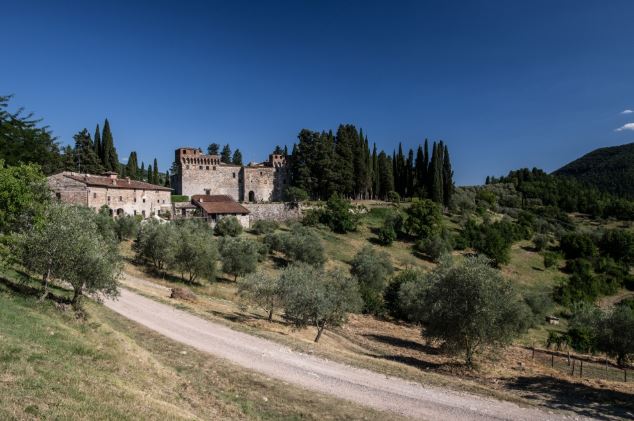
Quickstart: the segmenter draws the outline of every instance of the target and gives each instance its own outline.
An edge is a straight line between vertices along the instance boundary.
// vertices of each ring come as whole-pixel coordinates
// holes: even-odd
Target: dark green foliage
[[[241,234],[243,229],[241,224],[235,216],[227,216],[220,219],[216,224],[214,231],[215,234],[221,236],[229,236],[236,237]]]
[[[167,269],[168,265],[172,263],[173,251],[173,245],[176,240],[176,232],[173,224],[162,224],[151,220],[140,227],[137,238],[132,248],[136,253],[137,259],[141,261],[146,261],[150,263],[156,271],[161,272]]]
[[[400,196],[398,192],[394,191],[389,191],[387,194],[387,201],[394,203],[399,203],[400,201]]]
[[[45,178],[37,164],[22,164],[5,168],[4,162],[0,160],[0,235],[26,230],[42,221],[43,215],[50,198]]]
[[[510,261],[510,251],[512,243],[521,239],[523,234],[522,228],[518,225],[505,219],[501,221],[493,223],[485,223],[478,225],[474,220],[469,220],[463,228],[459,242],[460,246],[467,244],[478,252],[488,256],[496,265],[505,264]]]
[[[394,224],[386,219],[386,220],[381,228],[379,228],[377,236],[378,241],[381,245],[388,246],[392,244],[397,238],[397,233],[395,229]]]
[[[132,151],[129,156],[128,161],[126,166],[126,170],[127,176],[131,178],[133,180],[137,180],[139,177],[139,175],[138,160],[136,151]]]
[[[273,221],[262,220],[258,220],[253,224],[251,228],[252,232],[258,235],[273,233],[275,231],[279,228],[279,224],[277,222]]]
[[[549,242],[549,240],[547,236],[542,234],[538,234],[533,237],[533,242],[534,248],[536,251],[540,251],[544,250],[547,246]]]
[[[634,263],[634,234],[628,231],[620,229],[616,229],[612,230],[609,230],[604,233],[599,242],[599,247],[601,252],[617,261],[629,266]]]
[[[119,241],[131,239],[136,236],[139,225],[135,217],[131,216],[123,216],[116,219],[114,228],[115,234]]]
[[[546,316],[550,314],[554,306],[554,303],[550,293],[546,292],[533,292],[524,296],[524,301],[530,310],[532,315],[531,320],[527,322],[532,328],[544,323]]]
[[[406,216],[404,228],[407,233],[419,239],[426,239],[440,233],[442,229],[442,215],[439,206],[435,203],[427,199],[421,200],[414,200],[411,205],[405,210]]]
[[[236,165],[243,165],[243,160],[241,151],[238,149],[236,149],[233,154],[232,161],[233,164]]]
[[[306,210],[301,221],[303,225],[313,227],[319,225],[324,213],[323,209],[315,208]]]
[[[288,186],[284,191],[284,201],[293,203],[297,203],[305,201],[308,199],[308,193],[304,190],[298,187]]]
[[[171,202],[174,203],[178,203],[187,202],[190,200],[189,197],[190,196],[180,195],[171,195]]]
[[[403,306],[399,294],[402,285],[407,283],[412,284],[419,284],[424,282],[425,273],[417,269],[406,269],[397,273],[390,281],[386,287],[383,294],[384,306],[389,315],[398,320],[408,321],[412,321],[408,309]]]
[[[384,252],[379,252],[370,245],[366,245],[356,254],[351,263],[350,273],[358,279],[360,292],[364,302],[364,312],[377,315],[383,313],[383,293],[387,277],[391,275],[394,269],[388,255]]]
[[[96,174],[100,174],[105,170],[98,156],[95,152],[93,144],[89,133],[87,129],[83,129],[82,131],[74,135],[75,144],[75,148],[73,152],[73,156],[76,170],[83,173]]]
[[[348,312],[357,312],[361,306],[361,300],[356,279],[347,276],[342,271],[336,270],[326,272],[309,265],[298,264],[289,266],[282,271],[279,281],[279,289],[285,315],[297,328],[303,328],[309,326],[317,326],[317,334],[314,342],[318,342],[325,328],[339,326],[346,321]]]
[[[227,164],[231,164],[232,162],[232,158],[230,145],[226,144],[223,148],[221,154],[221,162]]]
[[[416,245],[416,249],[427,256],[436,263],[444,256],[451,253],[453,249],[452,242],[448,232],[445,231],[441,234],[436,234],[428,238],[419,240]]]
[[[560,243],[560,248],[566,259],[588,258],[592,258],[597,255],[598,250],[595,244],[595,240],[590,234],[580,233],[568,233],[561,238]]]
[[[151,181],[148,179],[152,184],[159,185],[160,183],[158,165],[156,157],[154,160],[154,164],[152,168],[152,177]]]
[[[108,119],[105,119],[103,130],[101,138],[102,142],[103,153],[101,157],[102,163],[106,171],[110,171],[119,172],[119,162],[118,157],[114,143],[113,135],[112,135]]]
[[[220,145],[217,143],[212,143],[208,146],[207,151],[209,155],[218,155],[220,150]]]
[[[215,241],[208,227],[204,224],[197,223],[193,221],[184,221],[176,226],[175,238],[172,243],[171,262],[170,266],[181,275],[181,279],[187,282],[192,283],[201,278],[211,281],[215,280],[216,274],[216,262],[218,258],[218,253]]]
[[[358,225],[360,221],[360,217],[354,210],[350,201],[335,194],[328,199],[320,220],[319,221],[330,227],[334,232],[341,233],[346,233],[352,231],[356,231]]]
[[[544,264],[545,268],[557,267],[559,263],[560,257],[557,253],[553,252],[548,252],[548,251],[543,254],[544,260]]]
[[[260,254],[260,249],[257,242],[249,240],[231,237],[224,237],[220,243],[220,250],[223,272],[234,276],[234,280],[237,280],[238,276],[243,276],[255,272]]]
[[[267,234],[265,241],[271,251],[278,251],[284,253],[287,259],[291,262],[301,262],[315,266],[321,266],[326,260],[320,238],[312,229],[299,225],[294,225],[290,232]]]
[[[554,172],[555,175],[562,176],[571,177],[586,184],[597,188],[602,191],[631,199],[634,199],[634,143],[611,147],[599,148],[568,164]]]
[[[42,172],[47,175],[58,171],[63,165],[58,145],[55,138],[46,126],[39,126],[41,120],[35,119],[31,113],[24,113],[22,107],[13,113],[8,111],[9,102],[12,96],[0,96],[0,161],[4,161],[5,165],[15,166],[21,163],[32,163],[40,165]]]

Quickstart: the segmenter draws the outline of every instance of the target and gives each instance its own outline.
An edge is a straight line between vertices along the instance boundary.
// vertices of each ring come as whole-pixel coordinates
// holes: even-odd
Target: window
[[[137,201],[136,197],[133,199],[135,204]]]
[[[93,198],[96,198],[97,197],[97,193],[93,193]]]
[[[213,170],[215,171],[216,170],[216,166],[213,166]]]
[[[236,178],[236,174],[237,173],[233,172],[233,178]]]
[[[122,196],[119,196],[119,200],[120,202],[124,200],[123,199]]]
[[[146,203],[146,199],[144,197],[143,199],[143,203]]]
[[[107,198],[108,203],[109,201],[110,203],[111,198],[109,195]]]
[[[137,214],[137,211],[135,210],[134,209],[133,213],[136,217]]]
[[[206,195],[210,195],[211,191],[210,189],[205,189],[205,193]]]
[[[157,199],[157,203],[160,203],[160,199]]]
[[[203,168],[202,164],[200,167],[199,165],[199,169],[202,170]]]
[[[209,170],[211,168],[208,166],[206,166],[206,170]]]
[[[261,172],[260,170],[260,176],[264,175],[263,174],[262,170]]]
[[[186,169],[189,169],[189,165],[186,165]]]

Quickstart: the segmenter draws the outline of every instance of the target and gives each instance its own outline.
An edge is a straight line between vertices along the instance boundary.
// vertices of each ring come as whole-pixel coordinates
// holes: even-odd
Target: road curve
[[[105,300],[105,305],[116,312],[169,338],[247,368],[307,389],[331,395],[383,411],[390,411],[409,417],[436,420],[441,419],[464,420],[537,420],[581,419],[582,417],[549,412],[534,408],[524,408],[512,403],[436,387],[424,386],[420,384],[331,361],[321,358],[296,352],[284,346],[271,341],[233,330],[225,326],[208,321],[168,305],[157,302],[125,289],[121,289],[121,296],[116,300]]]

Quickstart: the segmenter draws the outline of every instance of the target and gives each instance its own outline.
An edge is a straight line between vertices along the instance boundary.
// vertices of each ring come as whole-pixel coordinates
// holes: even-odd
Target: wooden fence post
[[[574,376],[575,368],[576,359],[575,361],[573,358],[572,363],[572,369],[571,376]]]
[[[580,360],[580,377],[583,377],[583,360]]]
[[[624,382],[628,383],[627,382],[627,369],[624,369]]]

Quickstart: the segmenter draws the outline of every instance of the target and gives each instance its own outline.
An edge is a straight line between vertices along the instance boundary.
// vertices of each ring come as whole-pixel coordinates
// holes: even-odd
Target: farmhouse
[[[226,195],[239,202],[262,202],[281,201],[284,188],[288,185],[289,178],[286,161],[283,155],[271,154],[268,161],[257,163],[251,163],[245,166],[222,163],[219,155],[206,155],[198,148],[184,147],[175,150],[175,158],[176,170],[172,177],[172,181],[176,194],[189,196],[200,195]]]
[[[105,173],[101,176],[71,172],[64,172],[48,177],[48,185],[56,199],[62,202],[90,207],[97,211],[106,205],[111,215],[140,215],[146,217],[171,211],[171,188],[164,187],[128,178],[120,179],[115,172]]]
[[[249,210],[235,201],[230,196],[224,195],[194,195],[191,201],[196,207],[200,209],[202,215],[207,221],[213,225],[225,216],[235,216],[244,228],[249,228],[250,223],[249,214]]]

